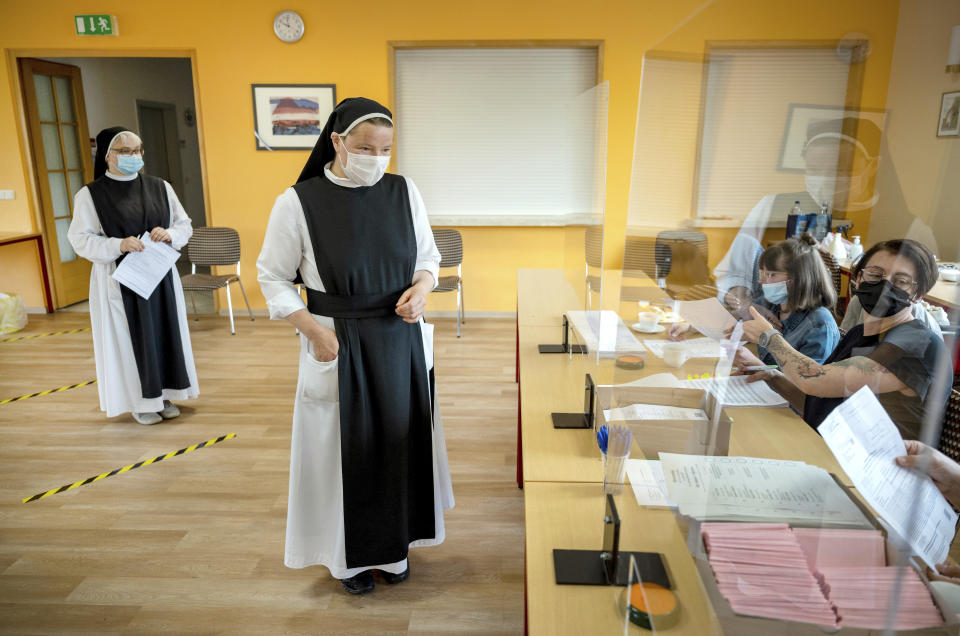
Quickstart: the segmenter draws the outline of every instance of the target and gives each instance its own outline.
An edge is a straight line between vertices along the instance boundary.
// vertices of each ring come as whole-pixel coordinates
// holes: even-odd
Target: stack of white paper
[[[703,409],[650,404],[635,403],[624,407],[603,410],[606,421],[650,420],[697,420],[706,421],[707,417]]]
[[[567,316],[579,339],[579,342],[587,347],[588,352],[599,352],[602,357],[614,357],[617,353],[642,351],[642,345],[614,311],[605,310],[601,311],[568,311]]]
[[[720,457],[659,453],[670,500],[678,506],[680,513],[704,521],[747,521],[758,522],[773,521],[801,526],[848,527],[871,527],[865,516],[824,469],[800,462],[747,457]]]
[[[788,402],[762,380],[750,383],[746,381],[747,376],[731,376],[724,378],[713,378],[688,380],[679,382],[682,388],[695,388],[710,391],[724,406],[747,407],[772,407],[787,406]]]
[[[855,486],[880,517],[932,568],[946,560],[958,519],[957,515],[929,477],[900,467],[894,463],[895,457],[906,455],[906,449],[896,427],[869,387],[863,387],[831,412],[817,429]]]
[[[659,358],[664,358],[664,348],[668,345],[678,345],[683,348],[686,359],[699,357],[716,358],[724,357],[725,353],[721,345],[717,342],[709,338],[696,338],[675,342],[664,340],[644,339],[643,345]]]

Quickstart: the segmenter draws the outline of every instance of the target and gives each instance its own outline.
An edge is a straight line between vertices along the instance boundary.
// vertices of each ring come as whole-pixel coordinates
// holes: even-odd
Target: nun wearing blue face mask
[[[394,138],[391,112],[373,100],[349,97],[335,108],[295,185],[280,194],[272,210],[257,265],[259,281],[272,318],[289,320],[302,334],[297,391],[294,406],[284,563],[293,569],[322,564],[353,595],[374,590],[374,572],[388,584],[402,583],[410,576],[409,549],[437,545],[444,540],[443,512],[454,504],[442,426],[433,391],[432,326],[421,319],[427,294],[435,288],[440,260],[422,198],[410,178],[385,173]],[[293,282],[301,280],[308,293],[305,304]]]
[[[77,191],[68,238],[77,255],[92,262],[89,302],[101,409],[110,417],[129,412],[140,424],[151,424],[179,416],[179,408],[171,402],[198,397],[198,387],[180,279],[172,267],[147,300],[111,278],[117,266],[128,253],[144,250],[141,235],[148,231],[152,240],[166,242],[176,249],[183,248],[192,234],[191,222],[169,183],[139,172],[143,167],[141,139],[124,128],[106,128],[98,134],[94,172],[95,180]]]
[[[837,298],[829,272],[817,251],[815,239],[807,233],[800,238],[786,240],[772,246],[763,252],[758,262],[759,280],[762,296],[754,302],[767,310],[766,314],[775,318],[782,336],[792,348],[818,363],[823,363],[831,354],[840,340],[840,334],[833,312]],[[776,359],[763,347],[758,347],[759,359],[742,346],[737,354],[735,364],[739,367],[777,364]]]

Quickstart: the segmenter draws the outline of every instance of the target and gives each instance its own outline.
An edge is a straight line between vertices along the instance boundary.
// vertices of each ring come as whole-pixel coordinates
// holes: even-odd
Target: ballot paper
[[[676,504],[681,514],[703,521],[774,521],[801,526],[861,528],[872,527],[861,511],[824,469],[796,461],[743,457],[706,456],[659,453],[670,500]]]
[[[707,417],[703,409],[678,407],[673,406],[637,403],[622,407],[604,410],[605,421],[648,420],[699,420],[706,421]]]
[[[943,620],[929,593],[914,568],[886,567],[882,534],[875,530],[812,529],[789,528],[786,524],[763,523],[703,523],[701,535],[718,588],[736,613],[774,619],[804,622],[833,627],[916,629],[941,625]],[[811,546],[818,547],[817,561],[811,558]]]
[[[644,346],[648,349],[656,356],[660,358],[664,358],[664,347],[668,345],[678,345],[682,346],[687,358],[706,357],[724,357],[724,351],[722,346],[717,342],[709,338],[697,338],[674,342],[666,340],[645,339],[643,342]]]
[[[127,253],[112,275],[113,278],[145,299],[149,299],[156,287],[180,257],[180,253],[164,242],[155,242],[149,237],[149,232],[145,232],[140,238],[145,247],[144,251]]]
[[[626,472],[638,503],[641,506],[666,507],[676,507],[669,500],[660,460],[627,459]]]
[[[957,515],[929,477],[896,465],[895,458],[906,454],[905,446],[896,427],[869,387],[864,386],[834,409],[817,429],[854,485],[876,512],[910,547],[931,568],[946,560],[958,519]]]
[[[746,381],[747,376],[731,376],[724,378],[693,379],[680,382],[680,388],[695,388],[711,392],[724,406],[745,407],[779,407],[788,405],[787,401],[763,381],[758,381],[750,383]]]
[[[607,310],[595,311],[567,311],[567,316],[579,339],[579,343],[585,345],[590,353],[599,351],[600,357],[614,357],[619,352],[635,352],[642,351],[642,345],[614,311]]]
[[[737,321],[733,317],[723,306],[715,296],[703,300],[687,301],[678,301],[677,306],[677,311],[682,318],[704,335],[718,342],[726,339],[725,332],[735,326]]]

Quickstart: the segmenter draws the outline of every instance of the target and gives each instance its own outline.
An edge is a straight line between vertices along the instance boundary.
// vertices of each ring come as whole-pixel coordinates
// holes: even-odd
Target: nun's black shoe
[[[398,574],[394,574],[383,571],[379,571],[386,583],[391,584],[396,584],[401,583],[409,578],[410,574],[410,568],[408,563],[407,568],[402,572]]]
[[[374,591],[374,585],[373,572],[370,570],[366,570],[354,576],[341,580],[342,587],[349,593],[357,595],[368,593]]]

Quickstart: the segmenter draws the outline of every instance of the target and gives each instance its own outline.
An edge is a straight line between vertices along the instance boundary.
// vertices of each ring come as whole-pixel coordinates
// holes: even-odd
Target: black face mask
[[[911,300],[908,293],[896,287],[886,280],[875,282],[860,282],[853,292],[859,300],[863,309],[873,317],[880,318],[892,316],[910,306]]]

